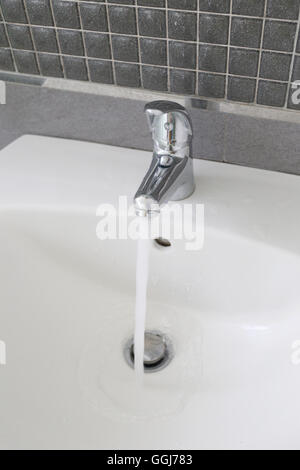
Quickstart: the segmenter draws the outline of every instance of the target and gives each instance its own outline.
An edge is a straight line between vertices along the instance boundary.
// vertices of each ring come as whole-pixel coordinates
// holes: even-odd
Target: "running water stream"
[[[134,351],[134,361],[136,377],[139,383],[143,382],[144,370],[144,342],[147,305],[147,290],[148,280],[149,262],[150,240],[148,236],[148,217],[141,217],[139,222],[140,234],[137,244],[136,280],[136,297],[135,320]]]

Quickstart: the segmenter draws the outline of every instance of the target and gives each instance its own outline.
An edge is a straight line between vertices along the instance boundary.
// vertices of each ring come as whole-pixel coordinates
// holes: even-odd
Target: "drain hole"
[[[160,246],[165,248],[167,247],[171,247],[171,242],[168,240],[161,237],[158,238],[154,240],[156,244]]]
[[[170,340],[166,336],[159,332],[153,331],[146,331],[145,334],[144,367],[144,372],[147,373],[156,372],[163,369],[169,364],[173,357],[173,351],[172,346]],[[124,355],[125,359],[128,364],[131,368],[134,368],[134,338],[132,338],[125,344]]]

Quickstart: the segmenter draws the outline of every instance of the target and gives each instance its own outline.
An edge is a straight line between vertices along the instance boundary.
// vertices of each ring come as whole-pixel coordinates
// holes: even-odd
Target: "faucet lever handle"
[[[154,142],[154,148],[157,153],[161,153],[165,152],[173,154],[188,147],[190,144],[192,137],[192,126],[190,118],[185,108],[179,104],[169,101],[156,101],[147,104],[145,107],[145,111]]]

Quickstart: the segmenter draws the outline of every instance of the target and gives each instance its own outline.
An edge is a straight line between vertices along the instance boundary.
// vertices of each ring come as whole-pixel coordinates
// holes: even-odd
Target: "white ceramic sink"
[[[300,366],[292,362],[295,341],[300,340],[300,224],[299,220],[300,184],[299,177],[204,161],[195,161],[196,191],[189,201],[205,204],[205,242],[203,250],[189,253],[183,249],[183,242],[174,241],[171,249],[164,250],[152,247],[150,265],[148,327],[166,332],[173,341],[176,356],[165,370],[146,376],[143,393],[138,393],[133,372],[123,359],[122,346],[133,333],[135,290],[135,241],[99,241],[96,236],[96,208],[101,203],[117,203],[119,195],[133,196],[150,162],[151,155],[146,152],[51,138],[23,136],[0,153],[0,339],[6,343],[7,364],[0,366],[0,448],[129,449],[223,449],[300,448]]]

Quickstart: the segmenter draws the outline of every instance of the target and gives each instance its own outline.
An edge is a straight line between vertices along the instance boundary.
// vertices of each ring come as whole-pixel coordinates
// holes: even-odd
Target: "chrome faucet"
[[[184,199],[190,196],[195,189],[193,169],[193,162],[191,153],[192,143],[192,127],[190,118],[185,108],[176,103],[167,101],[156,101],[146,105],[145,110],[152,135],[154,143],[154,149],[153,158],[150,167],[137,192],[134,199],[136,213],[141,216],[145,216],[157,211],[162,204],[171,200],[175,201]]]

